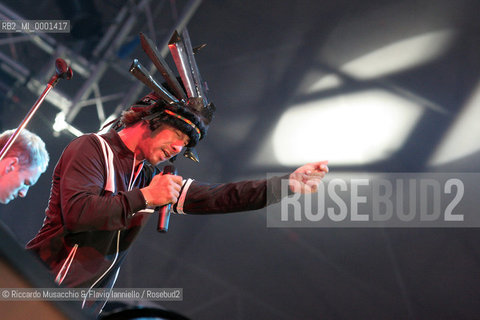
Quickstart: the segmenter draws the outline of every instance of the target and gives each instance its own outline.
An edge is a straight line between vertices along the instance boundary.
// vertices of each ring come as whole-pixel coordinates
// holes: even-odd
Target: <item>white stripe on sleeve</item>
[[[185,200],[186,195],[191,184],[194,180],[190,178],[185,181],[184,181],[180,196],[177,202],[176,208],[176,212],[180,214],[185,214],[185,212],[183,210],[183,208]]]

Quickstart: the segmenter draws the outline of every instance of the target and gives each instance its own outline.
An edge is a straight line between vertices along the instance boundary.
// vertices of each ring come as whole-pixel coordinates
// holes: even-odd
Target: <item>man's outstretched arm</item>
[[[289,175],[260,180],[252,180],[219,184],[211,184],[193,181],[189,180],[184,184],[178,202],[174,205],[174,210],[179,213],[198,214],[204,214],[225,213],[255,210],[280,201],[282,197],[281,190],[281,182],[288,179],[289,187],[291,193],[309,193],[316,192],[319,183],[328,171],[327,162],[323,161],[301,166]]]

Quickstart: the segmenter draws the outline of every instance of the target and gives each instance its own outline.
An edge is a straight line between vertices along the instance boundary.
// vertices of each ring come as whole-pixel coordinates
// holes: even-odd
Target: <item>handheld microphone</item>
[[[171,204],[169,204],[162,206],[159,210],[159,218],[157,227],[157,231],[166,233],[168,230],[170,214]],[[177,175],[177,171],[175,167],[172,165],[166,165],[163,170],[163,174],[168,174]]]

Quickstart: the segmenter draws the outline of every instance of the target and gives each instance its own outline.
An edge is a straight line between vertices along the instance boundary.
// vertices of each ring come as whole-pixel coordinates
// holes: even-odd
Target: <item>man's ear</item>
[[[18,157],[7,157],[2,160],[2,170],[4,173],[8,173],[13,171],[20,165]]]

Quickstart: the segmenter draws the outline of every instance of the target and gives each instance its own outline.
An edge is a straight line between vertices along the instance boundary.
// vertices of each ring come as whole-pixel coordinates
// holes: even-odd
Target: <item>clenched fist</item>
[[[166,205],[170,203],[176,203],[178,199],[180,190],[182,185],[182,177],[177,175],[165,174],[159,174],[154,177],[151,182],[147,187],[140,189],[146,201],[148,202],[149,206],[154,206],[154,207]]]

